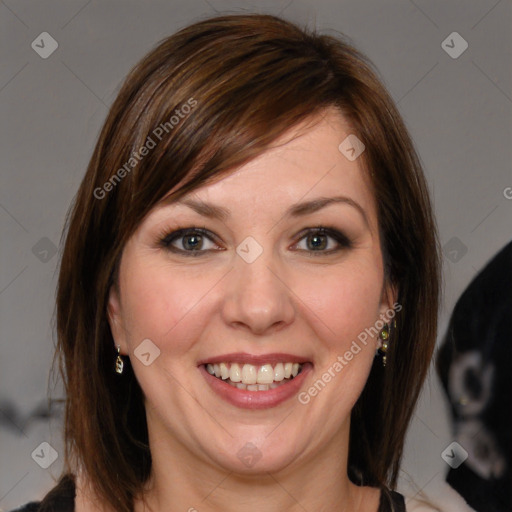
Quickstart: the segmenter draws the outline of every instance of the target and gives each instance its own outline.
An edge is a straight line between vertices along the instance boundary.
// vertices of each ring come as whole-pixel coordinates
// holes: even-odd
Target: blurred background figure
[[[462,448],[454,447],[454,457],[467,458],[457,468],[452,467],[445,480],[467,500],[468,504],[480,512],[501,512],[512,511],[512,274],[512,241],[498,253],[472,281],[457,302],[450,320],[448,330],[437,358],[437,368],[451,407],[455,440]]]

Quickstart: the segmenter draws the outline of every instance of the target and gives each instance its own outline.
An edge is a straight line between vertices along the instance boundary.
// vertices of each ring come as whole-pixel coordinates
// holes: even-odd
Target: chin
[[[260,425],[244,430],[244,434],[235,436],[223,435],[223,441],[217,444],[213,451],[211,444],[207,452],[209,456],[217,465],[230,472],[249,475],[255,475],[281,471],[294,462],[305,449],[305,441],[301,442],[284,429],[279,436],[271,437],[276,433],[271,433],[275,426],[270,428],[267,424],[263,429]]]

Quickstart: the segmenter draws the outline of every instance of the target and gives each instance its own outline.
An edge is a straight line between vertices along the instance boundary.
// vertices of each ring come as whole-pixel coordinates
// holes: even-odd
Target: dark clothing
[[[42,502],[31,502],[11,512],[44,512],[48,511],[55,512],[74,512],[75,489],[73,480],[69,479],[61,481],[58,492],[52,491],[48,494]],[[406,512],[404,497],[400,494],[384,488],[381,493],[378,512]],[[41,506],[44,501],[45,507]]]
[[[23,506],[12,511],[13,512],[74,512],[75,508],[75,494],[76,496],[74,474],[65,474],[60,480],[57,485],[48,492],[41,502],[31,502]]]

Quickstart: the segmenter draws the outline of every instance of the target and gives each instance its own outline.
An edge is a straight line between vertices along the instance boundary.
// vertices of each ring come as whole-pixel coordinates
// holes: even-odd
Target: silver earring
[[[115,348],[117,348],[117,357],[115,363],[115,369],[116,373],[121,374],[122,374],[123,370],[124,363],[120,355],[120,345],[119,345]]]

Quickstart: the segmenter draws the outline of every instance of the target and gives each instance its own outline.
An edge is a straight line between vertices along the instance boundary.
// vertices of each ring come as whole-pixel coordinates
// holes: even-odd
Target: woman
[[[340,38],[319,35],[270,15],[242,15],[212,18],[187,27],[162,42],[131,71],[109,113],[69,217],[59,279],[57,305],[58,352],[67,393],[65,428],[65,469],[59,483],[34,510],[118,511],[295,510],[406,511],[404,499],[395,490],[407,426],[428,368],[436,339],[440,267],[437,237],[428,191],[417,155],[396,107],[365,57]],[[410,500],[406,510],[417,510],[418,502]]]

